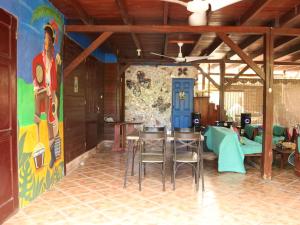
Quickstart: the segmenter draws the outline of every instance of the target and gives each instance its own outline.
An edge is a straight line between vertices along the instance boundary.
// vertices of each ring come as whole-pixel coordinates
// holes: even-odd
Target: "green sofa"
[[[280,142],[287,140],[287,128],[279,125],[274,125],[273,128],[273,137],[272,142],[274,146]],[[256,142],[262,144],[263,140],[262,134],[259,135],[254,138],[255,143]]]
[[[218,157],[218,172],[231,172],[246,173],[244,165],[244,157],[248,155],[259,154],[262,152],[262,145],[258,143],[243,137],[241,142],[239,141],[237,133],[230,129],[222,127],[209,126],[205,134],[206,144],[207,148],[215,153]]]

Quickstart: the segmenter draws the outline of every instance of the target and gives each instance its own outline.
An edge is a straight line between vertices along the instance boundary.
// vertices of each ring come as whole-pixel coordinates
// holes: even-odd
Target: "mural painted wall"
[[[19,140],[18,144],[19,186],[19,193],[20,207],[24,207],[30,202],[56,182],[62,178],[64,174],[63,143],[63,81],[61,61],[64,19],[61,13],[54,8],[47,0],[33,0],[29,1],[23,0],[0,0],[0,5],[3,9],[16,16],[18,21],[17,58],[17,81],[18,93],[17,97],[18,115],[18,132]]]
[[[197,78],[198,73],[195,67],[163,66],[131,66],[126,70],[125,77],[125,120],[129,120],[144,121],[146,126],[166,126],[171,129],[172,90],[172,78]]]

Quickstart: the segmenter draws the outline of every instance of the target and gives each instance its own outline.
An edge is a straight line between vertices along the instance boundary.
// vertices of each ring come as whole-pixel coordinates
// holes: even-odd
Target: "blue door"
[[[194,79],[183,79],[179,78],[181,79],[173,79],[172,82],[172,128],[187,128],[192,127],[192,123],[193,101],[193,97]]]

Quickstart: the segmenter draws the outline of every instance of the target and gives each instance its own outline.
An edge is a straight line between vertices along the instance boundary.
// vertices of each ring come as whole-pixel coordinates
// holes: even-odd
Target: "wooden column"
[[[225,61],[222,61],[220,64],[220,82],[219,97],[220,95],[219,104],[219,120],[221,121],[225,120],[225,116],[224,103],[225,94],[224,92],[225,90],[224,85],[224,81],[226,72]]]
[[[274,37],[273,32],[271,27],[270,30],[265,34],[264,39],[265,52],[264,59],[264,66],[265,78],[263,96],[263,125],[264,129],[263,142],[263,152],[261,165],[261,172],[263,179],[271,179],[272,173],[272,147],[273,125],[273,70],[274,64],[273,59],[274,59],[273,55]]]

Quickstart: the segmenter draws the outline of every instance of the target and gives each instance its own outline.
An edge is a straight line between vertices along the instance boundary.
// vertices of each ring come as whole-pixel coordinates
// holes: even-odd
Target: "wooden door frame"
[[[8,12],[4,9],[0,9],[0,14],[7,14],[11,19],[11,32],[12,36],[10,37],[11,43],[11,54],[8,59],[11,65],[10,72],[9,76],[11,84],[10,94],[11,98],[11,115],[10,113],[11,118],[12,142],[12,150],[11,155],[12,163],[11,161],[12,173],[12,182],[11,180],[12,188],[12,195],[13,199],[12,202],[13,206],[13,210],[8,217],[15,213],[19,207],[19,191],[18,184],[19,186],[18,173],[18,133],[17,128],[18,130],[17,123],[17,35],[18,19],[12,14]],[[8,219],[6,218],[2,218],[3,220]],[[0,220],[0,223],[5,222]]]

